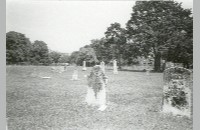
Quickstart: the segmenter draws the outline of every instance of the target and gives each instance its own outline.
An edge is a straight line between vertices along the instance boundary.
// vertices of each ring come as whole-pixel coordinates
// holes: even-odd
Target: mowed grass
[[[170,114],[163,114],[161,111],[162,103],[163,73],[152,73],[148,76],[143,72],[139,72],[119,71],[119,75],[114,75],[111,70],[106,70],[106,75],[108,76],[109,80],[107,88],[107,95],[108,107],[104,112],[96,110],[99,108],[88,106],[84,101],[87,89],[87,82],[85,75],[89,74],[91,67],[86,71],[81,71],[81,67],[78,68],[79,81],[74,81],[70,80],[72,77],[74,67],[69,66],[65,72],[61,73],[51,71],[51,66],[7,66],[6,83],[7,88],[6,92],[8,129],[11,130],[192,130],[192,119],[188,119],[187,117],[173,116]],[[52,77],[49,79],[43,79],[42,76]]]

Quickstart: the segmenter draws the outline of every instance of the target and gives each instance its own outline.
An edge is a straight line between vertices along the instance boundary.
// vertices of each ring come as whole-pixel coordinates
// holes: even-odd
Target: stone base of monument
[[[162,111],[166,113],[171,113],[174,115],[179,115],[186,116],[190,118],[191,118],[192,112],[192,73],[191,71],[181,67],[175,67],[167,69],[166,69],[164,73],[164,78],[163,97],[163,102]]]
[[[182,116],[186,116],[190,118],[191,118],[191,114],[190,110],[186,109],[184,109],[182,110],[175,107],[174,107],[170,104],[165,103],[163,106],[162,112],[165,113],[170,113],[174,115],[174,116],[178,115]]]
[[[191,97],[191,92],[189,88],[185,88],[184,85],[180,85],[178,86],[176,82],[180,82],[181,81],[172,80],[173,83],[169,86],[164,86],[163,106],[162,109],[163,107],[162,111],[165,113],[172,113],[174,115],[180,115],[184,116],[191,117],[192,104]]]
[[[86,71],[88,69],[85,67],[81,69],[83,70],[81,71]]]
[[[86,98],[85,100],[87,104],[93,106],[97,106],[99,107],[98,110],[103,111],[107,108],[106,103],[106,91],[104,87],[101,91],[98,92],[96,97],[95,98],[95,93],[93,89],[89,87],[87,89],[87,93]]]

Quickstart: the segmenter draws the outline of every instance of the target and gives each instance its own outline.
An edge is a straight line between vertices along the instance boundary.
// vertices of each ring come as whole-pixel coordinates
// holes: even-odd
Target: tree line
[[[69,55],[53,51],[49,50],[47,44],[43,41],[41,41],[37,40],[32,43],[30,42],[29,38],[26,37],[25,34],[13,31],[9,31],[11,32],[6,33],[6,64],[13,64],[28,65],[32,64],[33,65],[48,65],[54,63],[64,63],[69,62]]]
[[[92,39],[90,44],[81,47],[78,51],[74,51],[71,55],[64,56],[64,57],[62,62],[61,59],[62,55],[57,52],[49,52],[48,48],[46,43],[42,41],[36,41],[32,44],[27,37],[23,34],[11,31],[6,34],[7,64],[15,64],[23,62],[27,62],[33,64],[41,64],[48,65],[51,63],[65,62],[74,63],[81,66],[84,59],[90,67],[90,65],[98,64],[101,60],[108,64],[114,59],[117,59],[119,68],[124,65],[132,65],[138,63],[138,57],[152,58],[154,62],[154,71],[161,71],[161,60],[169,61],[176,63],[183,63],[184,67],[189,68],[193,63],[193,18],[191,10],[182,8],[181,3],[173,1],[136,1],[135,5],[132,8],[131,18],[127,22],[125,28],[122,28],[120,24],[116,22],[111,24],[105,31],[103,38],[97,39]]]
[[[80,59],[78,53],[82,54],[82,50],[77,51],[72,53],[76,62],[80,64],[80,60],[83,59],[89,62],[103,61],[107,63],[116,58],[120,69],[124,65],[138,64],[137,57],[144,57],[146,58],[151,57],[154,62],[154,71],[161,71],[161,61],[164,60],[170,62],[179,63],[183,63],[184,67],[189,68],[193,63],[193,18],[192,13],[190,9],[184,9],[180,3],[173,1],[136,1],[136,5],[132,7],[132,11],[130,19],[127,22],[125,28],[122,28],[120,24],[116,22],[110,25],[105,32],[105,36],[100,39],[95,39],[91,40],[91,44],[83,47],[84,49],[92,48],[96,55],[93,60],[88,59],[88,55],[86,55]]]

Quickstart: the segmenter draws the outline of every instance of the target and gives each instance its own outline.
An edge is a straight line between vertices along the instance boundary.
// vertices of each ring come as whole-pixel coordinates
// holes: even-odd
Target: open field
[[[71,79],[74,68],[69,66],[65,72],[61,73],[53,72],[50,66],[7,66],[6,83],[7,81],[7,97],[7,111],[8,129],[11,130],[192,130],[192,120],[185,117],[177,116],[173,116],[169,114],[164,114],[161,112],[162,98],[162,73],[152,73],[148,76],[143,72],[138,72],[120,71],[118,75],[113,75],[111,70],[107,70],[106,73],[109,79],[107,91],[108,108],[102,112],[97,110],[97,108],[88,106],[84,101],[87,83],[85,75],[89,73],[90,68],[86,71],[81,71],[81,67],[79,67],[79,80],[75,81],[69,80]],[[47,76],[52,78],[46,79],[40,78],[43,76]]]

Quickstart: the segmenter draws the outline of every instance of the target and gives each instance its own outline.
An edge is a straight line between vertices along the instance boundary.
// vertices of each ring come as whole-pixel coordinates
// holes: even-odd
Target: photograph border
[[[200,96],[199,91],[200,93],[200,88],[199,86],[200,82],[199,77],[200,73],[199,64],[200,66],[200,61],[199,57],[200,53],[199,49],[200,49],[199,41],[200,28],[199,24],[200,18],[200,10],[198,9],[200,4],[199,5],[200,1],[196,0],[193,0],[193,15],[194,19],[193,24],[194,22],[193,41],[194,39],[193,46],[194,44],[193,49],[194,53],[193,58],[194,69],[193,72],[193,103],[193,130],[198,130],[200,127],[200,122],[199,124],[200,116],[200,105],[199,100]],[[6,0],[0,0],[0,26],[0,73],[0,84],[1,82],[0,89],[0,130],[1,130],[5,129],[6,123]],[[121,0],[89,0],[92,1],[123,1]],[[136,1],[134,0],[124,0],[127,1]],[[65,1],[71,1],[69,0],[62,0]],[[84,1],[89,1],[87,0],[81,0]],[[77,0],[75,1],[80,1],[78,0]]]

